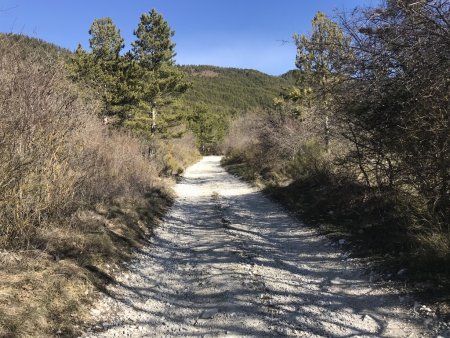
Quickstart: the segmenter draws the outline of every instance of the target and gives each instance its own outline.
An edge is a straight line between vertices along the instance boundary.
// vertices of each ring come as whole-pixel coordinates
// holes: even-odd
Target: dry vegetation
[[[355,253],[380,264],[395,276],[400,269],[406,269],[401,278],[431,280],[444,291],[450,277],[449,172],[449,64],[448,44],[450,40],[449,2],[445,0],[423,2],[390,1],[380,7],[355,11],[352,16],[342,18],[339,27],[320,14],[313,20],[317,28],[311,36],[298,38],[298,66],[302,71],[296,87],[278,102],[279,108],[267,113],[252,115],[233,125],[225,147],[229,169],[249,179],[261,181],[273,196],[281,200],[305,219],[336,238],[349,238]]]
[[[101,104],[67,80],[65,64],[53,55],[34,51],[19,39],[0,35],[0,198],[0,336],[10,337],[23,336],[74,336],[86,315],[86,308],[105,283],[111,281],[110,275],[131,252],[145,242],[152,226],[170,203],[169,175],[181,173],[185,165],[197,157],[192,136],[173,142],[155,141],[151,143],[134,138],[124,131],[107,129],[97,117]]]
[[[319,144],[320,140],[316,137],[321,125],[315,117],[313,110],[308,110],[308,117],[301,120],[292,115],[279,110],[265,112],[261,114],[253,113],[239,118],[231,124],[230,133],[224,141],[223,146],[226,157],[226,163],[236,165],[235,169],[244,170],[243,174],[245,178],[259,182],[263,185],[272,184],[287,184],[303,175],[314,175],[325,168],[324,152]]]

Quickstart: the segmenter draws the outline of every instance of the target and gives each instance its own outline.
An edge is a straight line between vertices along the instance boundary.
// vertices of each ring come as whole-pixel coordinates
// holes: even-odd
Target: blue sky
[[[88,34],[89,26],[95,18],[111,17],[120,29],[128,48],[133,39],[133,31],[138,22],[140,14],[154,8],[164,16],[176,33],[174,38],[177,54],[176,61],[180,64],[208,64],[221,66],[256,69],[274,75],[279,75],[294,67],[295,47],[292,41],[293,33],[305,33],[309,31],[311,19],[318,10],[333,16],[334,10],[350,10],[357,6],[375,5],[377,0],[319,0],[315,1],[297,0],[120,0],[0,0],[0,31],[20,33],[40,38],[67,48],[74,51],[79,41],[86,49],[88,45]]]

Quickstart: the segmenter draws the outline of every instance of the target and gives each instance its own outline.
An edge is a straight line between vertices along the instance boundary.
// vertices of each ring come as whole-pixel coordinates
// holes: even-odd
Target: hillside
[[[72,51],[32,37],[0,33],[0,311],[0,337],[66,337],[101,338],[159,336],[295,336],[450,337],[450,117],[449,82],[450,0],[396,1],[334,11],[335,22],[324,13],[331,13],[330,4],[287,6],[269,4],[257,9],[229,4],[157,4],[160,9],[175,19],[174,27],[183,32],[173,43],[174,31],[156,7],[129,20],[139,7],[112,3],[88,28],[83,5],[65,7],[46,4],[0,8],[14,23],[0,20],[0,32],[14,26],[33,27],[38,31],[61,33],[62,21],[71,34],[59,34],[58,43],[68,46],[85,41]],[[256,70],[202,65],[210,55],[235,67],[244,63],[250,68],[282,67],[290,70],[276,77]],[[192,65],[177,65],[176,53],[189,53]],[[303,14],[317,10],[307,33]],[[120,20],[121,28],[107,14],[120,12],[127,20]],[[293,36],[287,41],[273,39]]]
[[[186,106],[191,107],[202,103],[212,110],[227,113],[234,115],[254,109],[262,108],[271,106],[273,98],[279,95],[283,88],[293,84],[293,78],[289,77],[285,78],[283,77],[271,76],[255,70],[231,68],[225,68],[213,66],[180,66],[180,69],[186,73],[189,80],[192,84],[192,88],[188,91],[182,100]]]
[[[8,42],[12,46],[20,50],[23,54],[32,55],[41,59],[47,58],[51,58],[53,59],[58,57],[67,58],[71,53],[69,50],[49,42],[45,41],[41,39],[19,34],[10,34],[0,33],[0,39]]]
[[[230,119],[237,116],[241,116],[248,111],[259,111],[272,107],[273,101],[284,89],[295,83],[295,77],[292,70],[281,76],[273,76],[254,70],[200,65],[196,66],[186,65],[177,68],[186,75],[186,79],[191,85],[187,92],[170,105],[160,107],[158,129],[162,137],[180,137],[187,129],[193,132],[197,139],[197,146],[207,152],[216,152],[218,147],[227,133]],[[68,50],[42,40],[21,35],[7,34],[0,35],[21,50],[21,54],[33,55],[36,59],[47,58],[55,59],[60,57],[67,60],[73,53]]]
[[[286,76],[289,72],[281,76],[273,76],[254,70],[248,69],[226,68],[214,66],[199,65],[195,66],[177,66],[186,76],[187,81],[190,82],[190,87],[179,100],[173,104],[162,109],[162,113],[167,127],[178,126],[181,120],[185,121],[188,129],[192,131],[196,137],[198,147],[205,154],[212,154],[220,152],[221,144],[228,131],[231,120],[252,111],[261,111],[272,107],[274,98],[279,96],[283,89],[291,86],[296,81],[293,75]],[[175,127],[170,135],[175,135],[180,129]]]

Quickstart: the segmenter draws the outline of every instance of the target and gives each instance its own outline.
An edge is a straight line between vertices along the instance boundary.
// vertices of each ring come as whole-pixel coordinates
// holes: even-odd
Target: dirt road
[[[220,157],[209,156],[187,170],[184,179],[176,187],[178,198],[164,222],[156,229],[150,245],[137,255],[128,272],[118,276],[118,283],[110,286],[111,297],[105,296],[92,312],[99,322],[86,336],[93,337],[156,337],[179,336],[197,337],[222,336],[269,337],[274,336],[327,337],[435,337],[413,309],[414,300],[399,296],[398,291],[384,285],[371,283],[366,275],[342,252],[330,246],[330,242],[291,217],[276,204],[270,201],[259,192],[225,172],[220,166]]]

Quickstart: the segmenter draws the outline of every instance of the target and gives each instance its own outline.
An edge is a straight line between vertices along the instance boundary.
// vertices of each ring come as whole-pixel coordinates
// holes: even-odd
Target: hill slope
[[[226,113],[233,115],[260,108],[270,107],[274,97],[278,96],[284,88],[291,85],[296,81],[291,71],[279,76],[273,76],[251,69],[229,68],[205,65],[187,65],[179,67],[186,75],[192,86],[181,100],[181,106],[185,108],[192,108],[197,105],[205,105],[210,111]],[[67,58],[71,55],[71,51],[40,39],[21,35],[0,33],[0,38],[6,39],[12,44],[22,49],[25,54],[32,54],[38,56],[55,58],[59,56]]]
[[[169,127],[171,123],[176,126],[180,120],[184,120],[188,129],[192,131],[196,137],[198,146],[204,154],[213,154],[217,152],[224,137],[228,132],[229,122],[235,117],[243,115],[247,112],[264,110],[273,106],[273,99],[281,94],[286,87],[290,87],[294,82],[294,77],[272,76],[255,70],[247,69],[227,68],[203,65],[178,66],[181,71],[186,74],[187,79],[193,86],[176,102],[161,111]],[[180,129],[175,128],[175,133]]]
[[[47,58],[54,59],[61,57],[64,59],[68,58],[71,53],[69,50],[51,43],[45,41],[41,39],[19,34],[5,33],[0,33],[0,40],[8,44],[9,48],[13,47],[21,51],[23,55],[33,56],[34,58],[43,59]]]
[[[272,107],[274,98],[280,95],[283,89],[292,85],[296,80],[291,71],[281,76],[271,76],[255,70],[248,69],[226,68],[214,66],[200,65],[196,66],[188,65],[186,66],[178,66],[192,86],[185,94],[171,105],[160,107],[158,119],[158,129],[163,138],[177,137],[183,135],[186,130],[192,131],[197,139],[197,146],[203,149],[208,148],[213,153],[228,131],[228,126],[231,118],[242,115],[249,111],[259,111]],[[42,40],[20,35],[8,34],[1,34],[0,38],[7,40],[9,44],[20,48],[23,55],[32,55],[37,59],[69,59],[72,53],[68,50],[46,42]]]
[[[180,66],[180,69],[186,73],[189,80],[192,84],[192,88],[188,91],[182,100],[185,106],[190,107],[200,104],[206,105],[210,110],[223,112],[231,115],[231,116],[255,109],[267,107],[271,107],[273,98],[279,95],[283,88],[290,86],[294,81],[290,78],[271,76],[255,70],[231,68],[225,68],[213,66]]]

